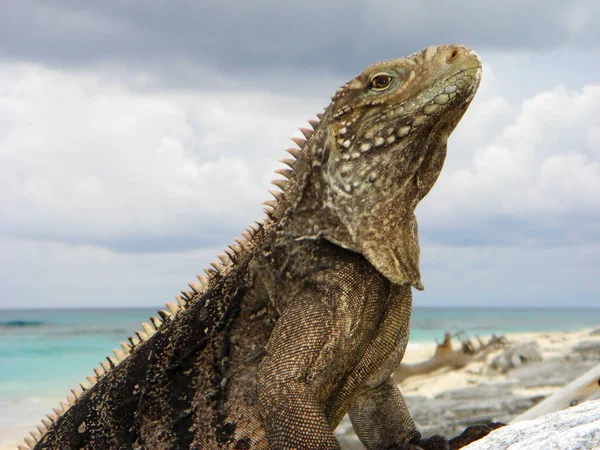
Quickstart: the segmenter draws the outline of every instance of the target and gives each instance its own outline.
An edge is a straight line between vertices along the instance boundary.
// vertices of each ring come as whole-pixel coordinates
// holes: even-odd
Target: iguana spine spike
[[[287,152],[295,158],[298,159],[301,154],[301,150],[294,148],[289,148],[285,150]]]
[[[209,279],[203,275],[199,274],[197,277],[202,287],[207,287],[209,283]]]
[[[68,394],[67,397],[66,396],[68,406],[70,406],[74,404],[76,400],[76,399],[72,394]]]
[[[147,322],[144,322],[140,325],[142,325],[143,330],[148,336],[149,337],[156,331],[154,326]]]
[[[314,130],[302,127],[298,129],[300,130],[300,132],[304,135],[307,140],[314,134]]]
[[[153,324],[156,328],[157,329],[159,329],[162,324],[162,321],[158,318],[154,316],[153,316],[149,318]]]
[[[132,336],[133,337],[129,337],[128,339],[130,342],[133,348],[137,347],[140,343],[140,339]]]
[[[61,416],[63,412],[62,409],[57,408],[53,408],[54,413],[56,414],[57,418]]]
[[[316,115],[319,120],[321,120],[323,118],[324,114],[325,113],[317,113]]]
[[[175,297],[180,308],[185,308],[186,304],[186,301],[180,296],[176,295]]]
[[[120,349],[116,348],[112,350],[114,351],[113,352],[118,362],[119,362],[123,361],[126,357],[127,355]]]
[[[169,311],[172,315],[174,315],[181,309],[178,305],[174,303],[169,301],[170,302],[166,302],[166,305]]]
[[[105,361],[101,361],[100,364],[105,373],[109,371],[111,369],[111,365],[109,363]]]
[[[263,202],[262,201],[262,205],[264,205],[271,208],[275,208],[277,206],[277,202],[273,200],[267,200]]]
[[[97,380],[97,378],[91,375],[88,375],[86,378],[88,381],[92,386],[96,384]]]
[[[311,119],[307,121],[313,129],[314,130],[316,129],[320,122],[319,120]]]
[[[50,422],[54,423],[58,419],[58,415],[50,413],[49,412],[46,416]]]
[[[123,350],[126,354],[129,354],[131,352],[132,348],[133,347],[126,342],[121,342],[120,344]]]
[[[201,284],[193,282],[191,282],[187,285],[196,293],[201,293],[203,290],[203,288]]]
[[[18,445],[17,448],[19,450],[31,450],[31,448],[27,443],[27,447],[23,445]]]
[[[289,158],[283,158],[278,161],[280,162],[284,164],[285,164],[292,169],[294,168],[296,162],[297,161]]]
[[[111,369],[117,366],[119,362],[114,356],[110,355],[106,358],[107,360],[111,366]]]
[[[237,256],[242,250],[242,245],[241,245],[238,243],[234,244],[229,245],[229,247]],[[235,241],[235,238],[234,239]]]
[[[224,267],[222,264],[216,261],[213,261],[209,264],[219,273],[223,271]]]
[[[218,254],[217,256],[223,265],[226,266],[230,264],[231,262],[230,257],[229,259],[228,255],[221,253],[222,254]]]
[[[30,435],[32,436],[36,443],[37,442],[38,442],[41,437],[41,434],[37,431],[30,431]]]
[[[271,181],[272,184],[278,187],[282,190],[284,190],[287,184],[287,181],[282,179],[275,179]]]
[[[37,427],[36,427],[40,434],[40,437],[46,433],[47,431],[47,426],[44,425],[46,424],[41,424],[43,425],[37,425]]]
[[[60,401],[59,403],[62,408],[62,411],[63,413],[67,411],[68,410],[70,405],[66,402],[64,401]]]
[[[282,193],[281,191],[269,190],[268,192],[277,200],[281,197]]]
[[[24,439],[26,443],[29,447],[29,449],[33,449],[36,443],[32,438],[27,436]]]
[[[224,249],[224,252],[228,255],[229,259],[233,262],[235,258],[237,255],[231,248],[231,246],[229,246],[229,248]]]
[[[275,170],[275,173],[277,173],[289,179],[292,176],[293,172],[291,169],[285,168],[280,168]]]
[[[42,418],[41,420],[44,425],[44,427],[45,425],[47,429],[48,428],[52,425],[52,421],[50,421],[50,420],[46,418]]]
[[[303,149],[306,144],[307,140],[302,138],[297,137],[293,136],[295,137],[291,137],[291,140],[297,144],[300,149]]]
[[[78,388],[74,388],[70,390],[72,391],[71,392],[76,399],[78,399],[83,393],[84,392],[80,389]]]
[[[169,312],[165,310],[158,310],[157,312],[160,316],[163,321],[163,322],[171,318],[172,316],[173,315]]]
[[[134,333],[137,335],[141,342],[146,341],[148,338],[148,336],[144,331],[138,330]]]

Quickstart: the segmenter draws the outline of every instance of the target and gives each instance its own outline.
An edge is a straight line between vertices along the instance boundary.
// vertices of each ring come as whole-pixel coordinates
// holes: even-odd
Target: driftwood
[[[600,391],[600,364],[599,364],[563,388],[514,419],[511,423],[527,420],[534,419],[542,415],[558,411],[568,407],[579,404]]]
[[[477,345],[474,345],[465,333],[460,332],[453,335],[461,340],[461,348],[457,351],[452,348],[452,335],[449,333],[445,333],[443,342],[437,345],[434,355],[429,359],[419,363],[413,364],[400,364],[393,375],[394,380],[398,383],[407,378],[413,376],[427,374],[431,373],[443,368],[450,370],[454,370],[464,367],[471,362],[484,360],[488,353],[506,345],[507,341],[503,336],[498,337],[493,335],[486,344],[478,337],[476,337]]]

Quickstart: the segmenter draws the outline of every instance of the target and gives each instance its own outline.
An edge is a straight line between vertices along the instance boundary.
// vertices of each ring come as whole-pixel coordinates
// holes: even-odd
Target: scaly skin
[[[445,159],[447,139],[471,102],[479,82],[481,63],[473,52],[462,46],[430,47],[409,57],[375,64],[339,89],[319,121],[310,121],[315,131],[302,129],[308,140],[297,140],[301,150],[289,150],[296,159],[284,161],[294,170],[280,170],[290,181],[275,183],[284,191],[267,207],[268,220],[251,228],[220,264],[180,299],[160,313],[165,322],[155,319],[110,358],[83,389],[46,419],[24,448],[49,449],[183,449],[340,448],[332,431],[347,411],[358,436],[368,449],[406,446],[420,438],[391,374],[403,356],[409,335],[412,286],[421,289],[415,207],[434,185]]]

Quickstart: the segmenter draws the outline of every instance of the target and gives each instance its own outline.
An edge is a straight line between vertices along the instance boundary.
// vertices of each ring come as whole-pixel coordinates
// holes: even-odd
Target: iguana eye
[[[371,89],[379,91],[387,89],[391,84],[392,78],[389,74],[381,73],[373,76],[369,84]]]

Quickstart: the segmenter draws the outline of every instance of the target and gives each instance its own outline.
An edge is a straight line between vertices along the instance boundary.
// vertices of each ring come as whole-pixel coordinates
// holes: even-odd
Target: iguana
[[[482,62],[473,51],[460,45],[431,46],[408,57],[376,63],[338,89],[318,120],[309,121],[312,129],[300,128],[306,139],[293,138],[300,148],[287,150],[294,158],[281,160],[290,168],[277,170],[284,178],[272,182],[282,190],[273,193],[276,200],[266,202],[267,219],[251,226],[210,269],[163,310],[117,350],[60,407],[54,410],[21,449],[257,449],[340,448],[333,431],[347,411],[357,435],[368,449],[416,447],[419,435],[391,374],[402,358],[409,338],[412,287],[423,290],[419,269],[419,247],[414,209],[438,179],[446,154],[447,139],[468,107],[478,87]]]

